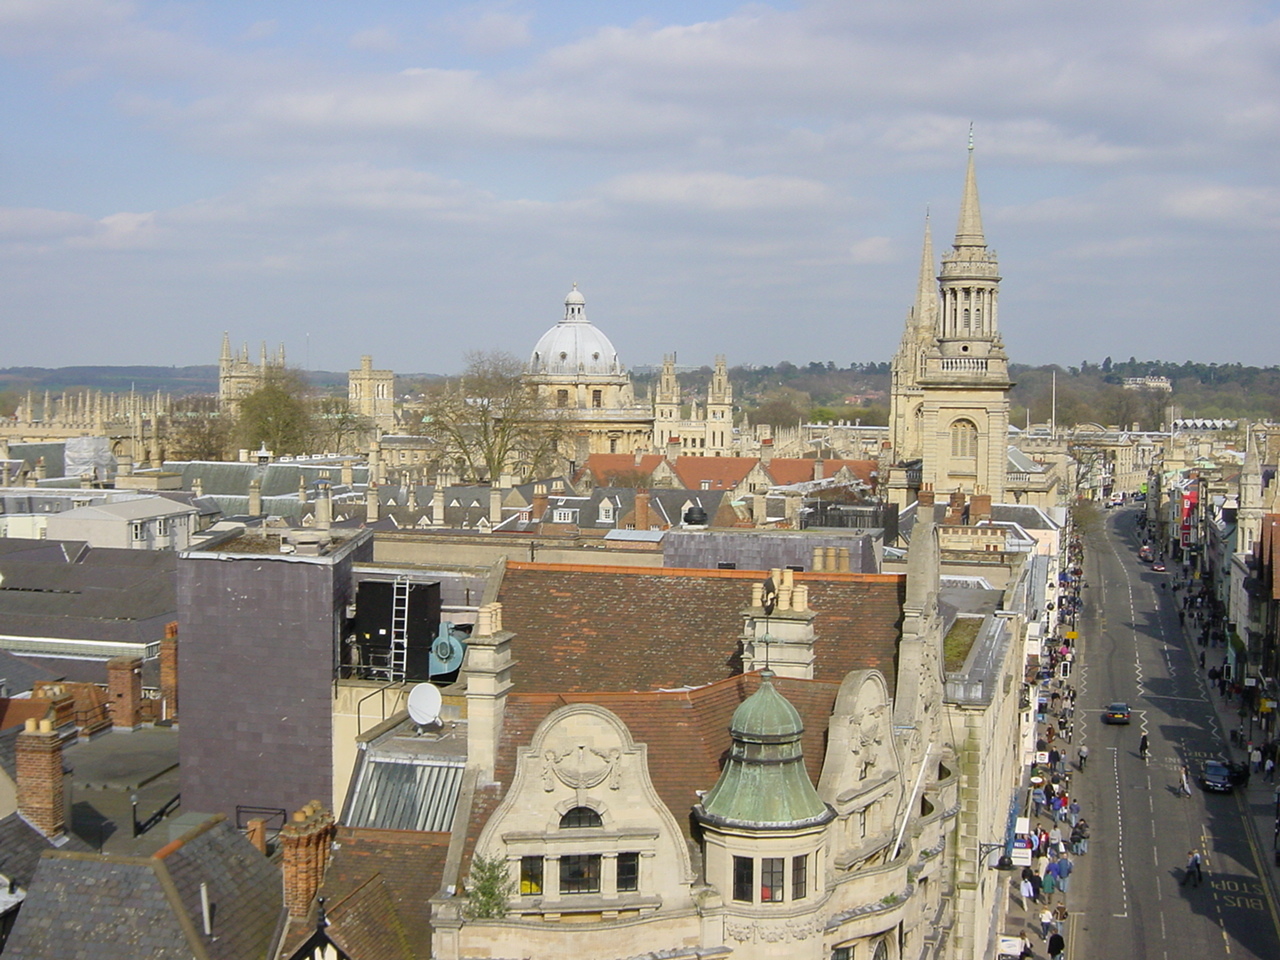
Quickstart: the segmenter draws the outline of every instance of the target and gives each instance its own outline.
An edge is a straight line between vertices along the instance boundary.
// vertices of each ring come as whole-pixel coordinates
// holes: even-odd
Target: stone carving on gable
[[[725,929],[727,937],[740,943],[758,942],[773,943],[805,940],[820,933],[826,922],[821,916],[814,914],[795,917],[784,920],[754,920],[731,918],[726,918]]]
[[[616,746],[604,751],[581,743],[562,751],[547,749],[544,753],[544,766],[542,774],[544,790],[550,793],[554,788],[553,776],[570,789],[577,790],[591,789],[608,780],[609,789],[616,790],[620,787],[621,772],[619,764],[622,752]]]

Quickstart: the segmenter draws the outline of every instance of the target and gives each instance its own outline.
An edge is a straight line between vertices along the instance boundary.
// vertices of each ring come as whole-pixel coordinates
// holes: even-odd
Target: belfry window
[[[951,428],[951,454],[953,458],[976,458],[978,451],[978,428],[971,420],[961,419],[953,422]]]

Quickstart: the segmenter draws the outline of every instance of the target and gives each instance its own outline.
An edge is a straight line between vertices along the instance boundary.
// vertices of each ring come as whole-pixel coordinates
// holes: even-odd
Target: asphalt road
[[[1106,532],[1086,540],[1084,611],[1079,625],[1081,648],[1072,680],[1078,691],[1074,745],[1090,745],[1088,771],[1074,775],[1073,786],[1093,829],[1089,854],[1079,858],[1069,902],[1072,914],[1067,935],[1068,956],[1075,960],[1251,958],[1280,959],[1280,912],[1263,877],[1271,860],[1255,846],[1241,796],[1204,793],[1194,782],[1203,760],[1225,755],[1225,739],[1196,660],[1201,649],[1185,637],[1178,621],[1172,574],[1159,574],[1137,560],[1136,509],[1106,511]],[[1187,854],[1192,848],[1208,853],[1203,885],[1183,884]],[[1133,712],[1131,725],[1103,725],[1098,717],[1111,701],[1129,701]],[[1179,795],[1179,770],[1186,763],[1194,779],[1189,799]],[[1144,763],[1137,750],[1142,732],[1150,737],[1151,758]],[[1208,666],[1220,662],[1223,648],[1208,649]]]

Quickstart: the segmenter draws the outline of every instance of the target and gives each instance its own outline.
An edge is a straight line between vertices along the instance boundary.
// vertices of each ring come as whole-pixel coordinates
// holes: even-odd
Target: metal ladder
[[[405,577],[399,577],[394,581],[390,647],[390,678],[392,682],[404,681],[406,672],[408,603],[409,597],[409,580]]]

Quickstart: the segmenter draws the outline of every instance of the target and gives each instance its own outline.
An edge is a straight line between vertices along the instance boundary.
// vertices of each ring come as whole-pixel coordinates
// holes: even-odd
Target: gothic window
[[[571,809],[562,816],[559,825],[561,829],[598,828],[604,827],[599,813],[588,807],[579,806]]]
[[[882,939],[877,943],[872,956],[872,960],[889,960],[889,952],[887,940]]]
[[[953,458],[976,458],[978,451],[978,428],[971,420],[961,419],[953,422],[951,426],[951,453]]]

